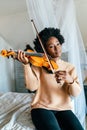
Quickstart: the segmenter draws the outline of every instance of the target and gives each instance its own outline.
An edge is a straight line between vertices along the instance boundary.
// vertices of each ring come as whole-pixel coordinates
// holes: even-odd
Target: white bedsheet
[[[0,94],[0,130],[35,130],[34,126],[31,119],[30,109],[30,105],[33,95],[33,94],[26,93],[22,93],[6,92],[8,93]]]

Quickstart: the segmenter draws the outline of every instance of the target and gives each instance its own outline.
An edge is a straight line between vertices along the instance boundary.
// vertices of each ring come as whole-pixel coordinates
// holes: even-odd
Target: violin
[[[28,49],[27,51],[24,51],[25,55],[29,60],[30,63],[35,66],[39,67],[43,67],[47,68],[48,71],[52,70],[51,69],[46,57],[44,54],[45,53],[37,53],[32,50]],[[18,51],[16,50],[7,50],[3,49],[5,50],[1,50],[0,55],[4,57],[9,57],[7,58],[12,57],[17,57]],[[50,60],[51,63],[54,70],[57,70],[58,69],[58,65],[52,60]]]

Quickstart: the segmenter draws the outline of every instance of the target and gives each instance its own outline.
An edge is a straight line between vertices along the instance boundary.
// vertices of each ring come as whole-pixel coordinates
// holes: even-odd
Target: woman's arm
[[[16,58],[19,62],[23,63],[24,70],[25,84],[26,88],[32,91],[37,90],[38,86],[39,88],[40,83],[40,79],[39,76],[40,78],[39,73],[39,67],[31,66],[30,67],[29,59],[30,58],[26,57],[24,52],[20,50],[19,49],[18,54]]]
[[[81,90],[80,86],[76,72],[75,67],[73,67],[73,66],[69,64],[68,68],[67,66],[68,70],[69,71],[64,70],[66,71],[62,71],[60,70],[55,73],[55,76],[58,83],[62,81],[63,80],[66,85],[66,89],[70,95],[75,96],[77,96],[79,94]]]
[[[31,64],[26,64],[25,66],[23,63],[24,69],[24,70],[25,84],[26,88],[30,90],[30,91],[34,91],[37,90],[40,85],[39,71],[39,68],[32,66],[29,65]]]
[[[75,67],[73,67],[73,68],[70,72],[70,74],[73,80],[73,82],[71,83],[68,82],[69,91],[70,95],[75,96],[76,96],[81,92],[81,88],[79,82],[78,77],[76,73]]]

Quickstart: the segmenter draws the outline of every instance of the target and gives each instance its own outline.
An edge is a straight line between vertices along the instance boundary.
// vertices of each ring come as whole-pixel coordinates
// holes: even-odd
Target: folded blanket
[[[35,128],[32,122],[31,118],[30,109],[30,105],[32,100],[33,94],[26,93],[22,93],[6,92],[8,93],[0,94],[0,130],[35,130]]]

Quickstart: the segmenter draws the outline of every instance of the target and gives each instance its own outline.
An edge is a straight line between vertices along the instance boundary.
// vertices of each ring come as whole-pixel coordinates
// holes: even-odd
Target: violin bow
[[[49,59],[46,51],[43,45],[40,37],[35,24],[33,19],[30,21],[32,22],[34,27],[39,41],[45,55],[49,64],[50,68],[52,72],[53,74],[54,72],[54,70],[52,65]]]

